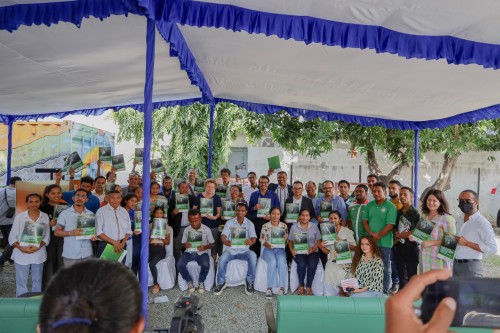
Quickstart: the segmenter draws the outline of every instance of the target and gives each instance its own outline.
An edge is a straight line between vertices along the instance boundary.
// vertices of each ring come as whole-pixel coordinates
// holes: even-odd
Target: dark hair
[[[293,182],[293,185],[298,184],[302,185],[302,187],[304,187],[303,183],[299,180],[297,180]]]
[[[85,176],[81,178],[80,181],[81,185],[82,183],[86,183],[92,185],[93,185],[94,181],[94,179],[90,176]]]
[[[276,206],[272,208],[269,213],[270,214],[275,210],[277,209],[280,213],[281,215],[281,211],[280,207]]]
[[[163,177],[162,182],[166,180],[171,180],[173,179],[169,176],[167,175]]]
[[[79,188],[74,191],[74,195],[78,192],[83,192],[87,195],[90,193],[88,192],[84,189],[83,188]]]
[[[431,212],[428,208],[426,203],[429,196],[431,195],[435,196],[438,201],[440,202],[440,206],[438,209],[438,214],[441,215],[447,214],[450,215],[449,211],[449,207],[448,203],[444,194],[441,190],[435,189],[430,189],[426,194],[423,199],[422,202],[422,212],[427,215]]]
[[[154,220],[153,219],[156,217],[154,216],[156,211],[159,210],[161,210],[163,214],[163,217],[165,217],[164,212],[164,208],[161,206],[156,206],[153,210],[151,214],[151,218],[150,222]]]
[[[232,190],[235,186],[237,188],[240,193],[241,193],[240,188],[237,184],[234,184],[230,186],[230,190]]]
[[[397,180],[391,180],[390,179],[389,184],[394,184],[398,186],[400,188],[402,188],[402,184]]]
[[[134,198],[138,199],[137,195],[133,193],[127,193],[122,199],[120,205],[123,207],[125,207],[130,199]]]
[[[55,184],[50,184],[52,185],[47,185],[44,190],[42,201],[42,203],[40,204],[44,205],[48,204],[49,200],[48,196],[47,196],[51,191],[52,189],[57,188],[62,192],[62,188],[59,185]]]
[[[313,181],[308,181],[307,183],[306,181],[306,186],[307,188],[307,184],[310,183],[316,188],[317,188],[317,186],[315,182]]]
[[[413,194],[414,196],[414,192],[412,188],[406,186],[402,186],[400,190],[406,190],[410,192],[412,196]]]
[[[14,176],[10,178],[9,183],[10,185],[14,185],[17,181],[22,181],[21,177],[15,176]]]
[[[142,293],[137,279],[130,270],[123,264],[111,261],[93,259],[77,263],[58,272],[49,284],[41,301],[39,316],[40,332],[45,333],[129,332],[141,317]],[[81,323],[67,324],[56,328],[52,328],[54,324],[62,320],[71,318],[81,318],[91,320],[90,325]]]
[[[244,207],[248,212],[248,204],[247,206],[246,202],[241,202],[241,201],[236,204],[236,209],[239,207]]]
[[[188,214],[188,216],[196,216],[201,214],[199,209],[196,209],[192,208],[194,209],[189,209]]]
[[[376,174],[370,174],[367,176],[367,180],[369,178],[376,178],[378,182],[379,178]]]
[[[472,194],[475,200],[478,200],[479,198],[477,192],[474,191],[470,189],[467,189],[460,192],[461,193],[468,193]]]
[[[310,216],[311,219],[313,216],[312,217],[308,209],[304,208],[299,211],[299,216],[302,215],[303,212],[306,211],[307,211]]]
[[[330,217],[330,215],[335,214],[339,217],[340,220],[342,220],[342,217],[340,211],[336,210],[332,210],[329,214],[328,217]]]
[[[105,179],[106,178],[107,181],[108,179],[112,173],[113,172],[109,171],[106,173]]]
[[[105,179],[103,180],[107,181],[106,177],[102,176],[98,176],[95,178],[95,182],[97,182],[98,179]]]
[[[261,179],[266,179],[269,183],[269,177],[264,175],[263,175],[259,177],[259,181]]]
[[[25,201],[26,201],[27,204],[29,199],[29,198],[33,197],[37,197],[40,201],[41,203],[42,199],[42,196],[38,193],[32,192],[34,193],[29,193],[26,197]]]
[[[348,188],[350,187],[350,183],[346,180],[341,180],[338,182],[338,186],[339,185],[343,183],[347,184]]]
[[[161,190],[161,185],[156,181],[152,181],[150,184],[150,189],[155,185],[157,185]]]
[[[252,171],[250,171],[249,173],[248,171],[247,177],[252,174],[256,177],[257,177],[256,173]]]
[[[286,177],[287,175],[288,174],[284,171],[280,171],[277,173],[277,175],[284,174]]]
[[[357,245],[354,256],[352,260],[351,268],[351,272],[354,276],[355,275],[357,266],[358,266],[362,257],[363,253],[361,250],[361,242],[363,239],[367,239],[370,245],[372,251],[372,255],[381,259],[382,258],[381,253],[376,241],[375,240],[372,236],[368,235],[364,235],[360,237],[360,238]]]
[[[121,193],[119,191],[115,190],[114,191],[114,186],[113,189],[113,190],[108,193],[108,197],[109,196],[112,194],[119,194],[121,197]],[[119,185],[114,185],[117,186]]]
[[[182,179],[178,184],[177,186],[180,190],[180,186],[183,184],[188,184],[188,182],[184,179]]]
[[[334,186],[334,182],[331,180],[326,180],[322,182],[322,186],[323,188],[324,184],[328,182],[332,184],[332,186]]]
[[[224,168],[220,170],[220,174],[222,175],[224,173],[228,173],[229,177],[231,175],[231,171],[227,168]]]
[[[382,188],[385,192],[387,189],[387,187],[385,183],[381,182],[377,182],[373,184],[373,188],[376,187],[382,187]]]
[[[138,189],[142,189],[142,186],[139,186],[134,189],[134,195],[135,193]]]
[[[364,184],[358,184],[355,189],[360,188],[362,188],[366,193],[368,190],[368,186]]]

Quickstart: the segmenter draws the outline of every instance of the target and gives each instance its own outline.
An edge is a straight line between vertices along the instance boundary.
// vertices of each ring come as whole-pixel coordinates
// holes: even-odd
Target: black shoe
[[[224,285],[216,285],[216,286],[213,291],[213,294],[219,296],[217,295],[221,295],[223,290],[227,287],[226,283],[222,284]]]
[[[254,289],[253,283],[248,283],[250,282],[246,281],[245,286],[245,292],[247,295],[251,295],[253,294],[255,290]]]

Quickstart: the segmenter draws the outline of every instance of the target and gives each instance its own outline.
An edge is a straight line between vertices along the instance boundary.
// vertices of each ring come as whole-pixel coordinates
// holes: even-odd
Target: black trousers
[[[42,278],[42,291],[44,291],[48,285],[51,279],[55,274],[56,272],[64,267],[64,264],[62,256],[64,240],[63,238],[55,236],[52,230],[49,244],[46,247],[47,255],[47,259],[44,263],[44,266]]]
[[[399,278],[399,289],[402,289],[411,278],[413,276],[417,274],[417,269],[419,262],[419,248],[417,243],[404,244],[398,243],[394,246],[396,246],[396,266]],[[405,242],[409,242],[407,239]]]
[[[164,246],[162,245],[158,245],[150,244],[149,247],[149,266],[153,278],[154,284],[158,284],[158,275],[157,268],[156,266],[159,261],[163,260],[166,256],[166,250]]]
[[[256,242],[251,248],[255,253],[257,256],[257,258],[259,258],[261,253],[261,247],[260,236],[262,229],[263,225],[269,221],[267,221],[261,218],[257,218],[253,221],[254,223],[255,229],[257,237],[257,241]]]
[[[9,236],[11,230],[13,225],[11,224],[7,224],[9,225],[2,225],[0,226],[0,230],[3,236],[3,239],[4,247],[7,247],[9,244],[8,240]]]

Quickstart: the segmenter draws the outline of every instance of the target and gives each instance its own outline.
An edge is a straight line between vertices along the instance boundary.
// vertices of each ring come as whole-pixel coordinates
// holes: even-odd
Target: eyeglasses
[[[83,199],[87,198],[87,195],[83,195],[77,194],[76,193],[75,198],[83,198]]]

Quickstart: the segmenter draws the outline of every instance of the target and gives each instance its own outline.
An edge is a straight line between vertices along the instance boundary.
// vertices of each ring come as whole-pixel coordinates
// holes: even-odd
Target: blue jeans
[[[186,282],[192,281],[191,277],[187,269],[187,264],[191,261],[196,261],[201,268],[199,278],[200,283],[204,282],[208,274],[210,267],[210,258],[208,254],[204,253],[200,255],[196,252],[189,252],[185,251],[179,258],[176,265],[178,271]]]
[[[287,270],[286,253],[284,248],[274,248],[271,250],[265,247],[264,246],[263,254],[263,258],[267,265],[267,288],[284,288],[286,284],[287,274]],[[279,285],[276,285],[276,270],[278,270]]]
[[[391,248],[380,247],[380,249],[382,256],[384,267],[383,288],[383,294],[387,294],[390,287],[391,279]]]
[[[393,246],[391,250],[391,273],[392,285],[398,285],[400,281],[399,282],[399,277],[396,264],[396,246]]]
[[[222,254],[219,259],[218,263],[218,267],[216,281],[216,285],[223,285],[225,281],[225,278],[227,266],[230,261],[235,259],[247,261],[248,265],[247,275],[246,280],[250,283],[254,282],[256,266],[257,257],[254,251],[248,250],[242,253],[231,254],[229,250],[225,250]]]
[[[384,297],[386,296],[382,293],[378,291],[367,290],[367,291],[360,293],[353,293],[349,296],[352,297],[357,298],[376,297]]]
[[[296,263],[297,267],[297,271],[299,283],[300,286],[306,286],[306,288],[311,288],[314,279],[318,264],[319,260],[319,255],[318,250],[308,255],[302,254],[297,254],[294,259]],[[307,272],[307,281],[305,285],[306,270]]]
[[[16,298],[28,292],[28,278],[31,269],[32,288],[32,292],[41,292],[42,288],[43,263],[39,264],[35,264],[23,265],[15,263],[16,275]]]

